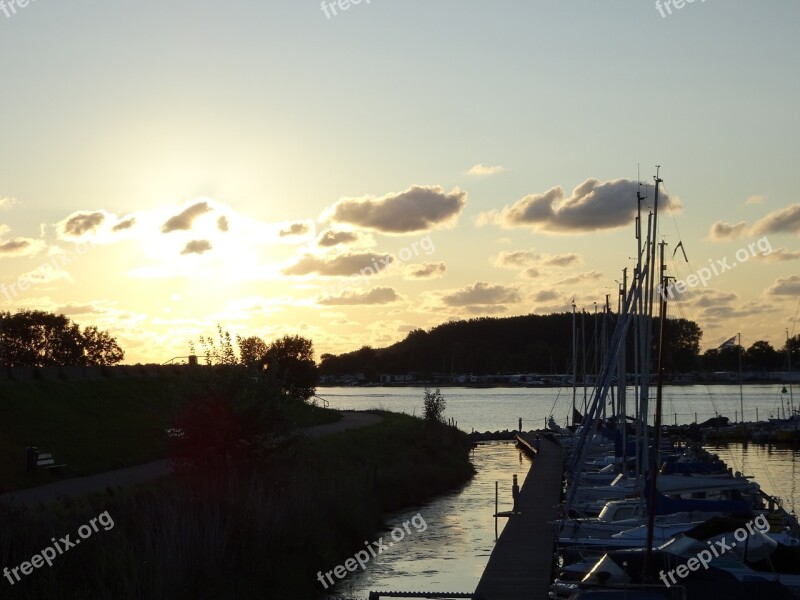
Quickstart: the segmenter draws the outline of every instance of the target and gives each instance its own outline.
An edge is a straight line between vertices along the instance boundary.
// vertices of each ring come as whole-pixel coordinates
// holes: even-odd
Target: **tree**
[[[265,354],[265,363],[267,375],[279,384],[284,394],[301,398],[307,400],[316,393],[316,386],[318,379],[318,373],[314,358],[313,342],[309,339],[298,336],[292,336],[286,335],[270,344]]]
[[[674,371],[685,372],[697,368],[702,330],[695,322],[681,318],[676,319],[668,319],[666,331],[666,343],[669,367]]]
[[[237,343],[239,347],[240,357],[241,363],[247,367],[262,368],[264,363],[268,348],[267,344],[260,338],[256,336],[252,336],[244,338],[237,336]]]
[[[779,354],[768,341],[760,340],[753,343],[746,351],[744,355],[744,359],[748,367],[758,370],[772,370],[779,362]]]
[[[444,411],[446,406],[446,402],[441,393],[439,388],[433,391],[426,387],[424,392],[423,411],[424,419],[429,421],[444,422]]]
[[[222,365],[231,366],[239,364],[234,351],[230,333],[222,329],[221,325],[217,324],[218,343],[218,347],[212,336],[206,337],[200,336],[199,341],[202,351],[208,365]],[[194,343],[190,343],[190,348],[193,355],[195,352]]]
[[[117,343],[115,339],[107,332],[99,330],[96,326],[90,326],[83,329],[84,347],[84,364],[88,366],[106,365],[120,363],[124,357],[124,352]]]
[[[64,315],[45,312],[28,310],[15,313],[6,312],[0,313],[0,342],[2,346],[2,361],[5,366],[30,366],[34,367],[51,366],[95,366],[116,364],[123,360],[124,352],[113,337],[109,333],[92,326],[82,329]]]

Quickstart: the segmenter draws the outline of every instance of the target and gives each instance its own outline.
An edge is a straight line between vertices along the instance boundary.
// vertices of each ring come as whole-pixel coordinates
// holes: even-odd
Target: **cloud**
[[[0,256],[8,256],[17,257],[34,255],[44,248],[44,242],[30,238],[18,237],[0,243]]]
[[[305,222],[295,222],[284,228],[280,230],[279,235],[280,237],[284,237],[305,235],[309,233],[310,229],[310,225]]]
[[[792,275],[790,276],[778,278],[772,286],[766,290],[766,295],[777,296],[800,296],[800,275]]]
[[[408,265],[405,271],[405,277],[412,279],[431,279],[443,276],[446,270],[446,266],[444,262],[434,262],[432,263],[425,262],[421,263]]]
[[[766,201],[766,196],[760,195],[755,195],[748,197],[746,201],[746,204],[751,205],[756,205],[761,204]]]
[[[78,304],[69,303],[55,309],[55,313],[69,316],[78,315],[101,314],[107,312],[105,309],[99,308],[91,304],[78,305]]]
[[[515,251],[501,251],[493,260],[494,264],[499,267],[506,268],[514,268],[521,267],[534,263],[537,257],[538,256],[531,251],[525,250],[519,250]]]
[[[544,254],[539,255],[529,250],[518,250],[516,251],[502,251],[493,259],[493,263],[498,267],[507,268],[532,267],[565,267],[582,262],[582,258],[579,254],[573,253],[569,253],[556,255]]]
[[[800,203],[796,203],[785,208],[774,211],[768,214],[753,225],[753,232],[758,235],[769,233],[800,233]]]
[[[58,228],[64,237],[79,238],[87,233],[96,231],[105,221],[107,214],[103,211],[95,211],[93,212],[77,212],[70,215],[64,220],[58,224]]]
[[[536,293],[533,297],[534,301],[539,302],[547,302],[553,300],[559,299],[559,294],[553,290],[542,290]]]
[[[338,223],[347,224],[373,231],[390,234],[405,234],[452,226],[462,211],[467,201],[467,193],[455,188],[447,194],[441,186],[418,186],[414,185],[404,192],[388,194],[378,198],[369,196],[358,198],[348,198],[339,200],[323,214],[323,219]]]
[[[223,215],[217,219],[217,226],[220,232],[229,232],[229,222],[227,217]]]
[[[517,289],[499,284],[491,284],[483,282],[476,282],[476,283],[454,291],[442,295],[442,301],[445,305],[453,307],[483,305],[494,305],[519,302],[521,298]]]
[[[540,271],[533,267],[531,267],[526,269],[522,272],[523,276],[530,278],[535,278],[540,277],[541,274]]]
[[[795,251],[791,251],[784,247],[781,247],[774,250],[769,254],[763,254],[759,253],[755,256],[762,259],[767,262],[785,262],[800,259],[800,250]]]
[[[602,279],[606,276],[601,272],[594,270],[567,277],[556,282],[555,285],[574,285],[580,283],[584,283],[588,281]]]
[[[349,231],[343,231],[325,230],[319,237],[317,242],[320,247],[332,247],[341,244],[350,244],[359,241],[360,237],[357,232]]]
[[[120,221],[112,227],[112,232],[117,232],[129,229],[133,227],[136,222],[136,217],[130,217]]]
[[[372,269],[373,274],[379,272],[392,263],[394,259],[391,255],[382,255],[370,252],[348,253],[331,257],[317,256],[308,254],[303,256],[295,263],[286,267],[281,271],[286,275],[298,276],[314,274],[325,276],[337,277],[354,275],[363,270]]]
[[[711,227],[709,235],[710,239],[717,241],[737,239],[747,234],[749,228],[747,223],[743,221],[733,224],[720,221],[716,221]]]
[[[16,198],[5,196],[0,196],[0,210],[8,210],[19,204],[19,202]]]
[[[378,305],[391,303],[396,301],[400,298],[393,288],[383,287],[376,287],[365,293],[350,292],[346,292],[339,296],[327,298],[320,300],[319,304],[336,306],[355,305]]]
[[[205,240],[193,240],[189,241],[181,252],[181,255],[196,254],[200,255],[212,249],[211,241]]]
[[[162,225],[161,229],[162,233],[168,233],[180,230],[190,230],[195,219],[211,211],[212,209],[207,201],[201,201],[190,206],[177,215],[170,218]]]
[[[580,255],[573,253],[566,253],[568,254],[552,255],[542,255],[539,262],[545,266],[566,267],[581,262],[582,259]]]
[[[479,226],[494,223],[505,228],[528,227],[538,231],[557,233],[584,232],[618,228],[633,222],[637,211],[636,193],[639,189],[639,182],[623,179],[603,182],[590,178],[574,189],[571,196],[567,198],[562,188],[558,186],[544,192],[526,196],[515,203],[502,209],[479,214],[474,221]],[[660,207],[671,206],[675,211],[681,208],[680,200],[662,193]]]
[[[497,165],[498,166],[485,166],[480,163],[474,165],[464,173],[468,175],[479,176],[489,176],[509,171],[505,167]]]

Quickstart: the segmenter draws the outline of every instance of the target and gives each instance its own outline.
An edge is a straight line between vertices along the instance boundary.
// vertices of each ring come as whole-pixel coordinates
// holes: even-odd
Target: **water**
[[[510,510],[512,506],[511,486],[513,474],[518,474],[521,483],[530,468],[530,460],[510,442],[492,442],[478,445],[473,454],[473,463],[477,471],[475,478],[461,489],[438,498],[423,506],[390,515],[386,524],[391,528],[399,527],[419,514],[427,526],[423,531],[411,524],[409,528],[411,532],[385,552],[372,559],[363,572],[359,569],[352,573],[331,592],[334,597],[366,599],[370,591],[409,591],[472,592],[477,585],[494,547],[495,535],[495,482],[499,480],[499,511]],[[498,519],[498,534],[502,532],[506,519]],[[388,531],[383,534],[384,546],[392,538]]]
[[[366,599],[370,591],[412,591],[473,592],[494,546],[494,513],[495,480],[500,482],[500,511],[510,509],[512,474],[517,473],[522,482],[531,464],[511,443],[480,444],[472,454],[477,476],[459,490],[437,498],[422,506],[387,516],[389,529],[411,520],[418,512],[428,526],[423,532],[414,528],[388,551],[371,560],[363,572],[359,568],[329,592],[334,597]],[[445,416],[456,420],[459,428],[465,431],[516,430],[520,416],[525,429],[540,429],[551,414],[562,424],[571,410],[572,389],[508,388],[473,389],[467,388],[441,388],[446,404]],[[786,509],[793,513],[798,504],[796,481],[800,451],[791,447],[747,444],[726,444],[707,447],[734,469],[753,476],[766,492],[781,497]],[[668,386],[664,391],[664,422],[691,423],[713,417],[719,414],[734,419],[740,409],[739,386]],[[419,415],[422,407],[423,390],[419,388],[319,388],[320,396],[328,400],[331,408],[357,410],[380,409]],[[781,407],[780,387],[772,385],[751,385],[744,388],[745,417],[751,420],[762,419],[778,415]],[[577,406],[583,407],[582,388],[578,393]],[[383,534],[384,543],[391,538],[388,531]],[[499,532],[506,521],[499,519]]]
[[[446,417],[455,419],[460,429],[469,431],[517,430],[518,418],[523,418],[523,429],[536,429],[544,426],[546,418],[552,414],[560,424],[565,424],[572,407],[572,388],[440,388],[447,403]],[[693,385],[689,386],[668,386],[664,388],[664,422],[683,424],[694,422],[696,414],[698,422],[720,415],[739,421],[741,408],[743,404],[746,419],[753,421],[780,415],[782,397],[788,406],[788,394],[781,394],[781,385],[746,385],[741,399],[738,385]],[[417,387],[389,388],[330,387],[318,389],[319,395],[328,400],[332,408],[358,410],[379,409],[421,415],[423,390]],[[583,389],[579,387],[575,403],[583,413]]]

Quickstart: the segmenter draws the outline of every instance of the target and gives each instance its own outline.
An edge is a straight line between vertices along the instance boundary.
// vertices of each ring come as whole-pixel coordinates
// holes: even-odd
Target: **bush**
[[[425,388],[424,397],[424,418],[429,421],[444,422],[444,411],[446,406],[446,402],[438,387],[435,391],[431,391],[429,388]]]

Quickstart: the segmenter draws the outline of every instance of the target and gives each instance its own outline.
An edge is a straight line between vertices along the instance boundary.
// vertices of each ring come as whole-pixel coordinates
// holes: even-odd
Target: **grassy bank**
[[[474,474],[469,459],[470,443],[465,434],[443,425],[433,425],[405,415],[384,413],[381,424],[314,440],[300,440],[281,449],[264,463],[251,467],[184,476],[121,494],[98,496],[79,503],[36,512],[25,511],[0,514],[0,521],[10,525],[0,530],[0,566],[16,566],[52,543],[49,539],[71,533],[105,510],[116,523],[108,532],[102,529],[77,547],[12,586],[0,578],[4,597],[69,599],[184,598],[315,598],[321,591],[315,572],[331,570],[375,537],[386,511],[417,503],[467,481]]]
[[[166,432],[180,404],[182,396],[193,383],[184,377],[171,376],[79,381],[60,381],[0,382],[0,493],[51,482],[60,478],[91,474],[144,463],[166,457]],[[24,448],[28,446],[37,446],[41,452],[50,452],[58,462],[69,464],[67,468],[57,474],[44,472],[29,474],[24,473]],[[294,428],[336,420],[338,416],[333,412],[303,404],[292,404],[284,411]]]

